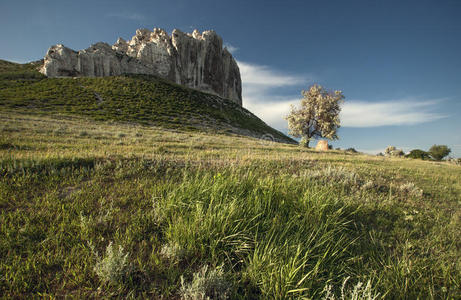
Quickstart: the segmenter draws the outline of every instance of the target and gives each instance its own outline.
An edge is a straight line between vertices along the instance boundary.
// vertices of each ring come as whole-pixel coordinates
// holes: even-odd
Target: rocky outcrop
[[[130,41],[119,38],[113,46],[103,43],[97,43],[84,50],[75,51],[60,44],[51,47],[46,54],[41,72],[49,77],[71,76],[75,77],[82,76],[90,77],[113,76],[130,73],[156,75],[185,86],[212,93],[231,100],[242,105],[240,72],[237,63],[227,49],[223,47],[222,39],[213,31],[207,31],[200,33],[196,30],[191,34],[182,32],[175,29],[170,37],[164,30],[156,28],[152,31],[145,29],[138,29]]]

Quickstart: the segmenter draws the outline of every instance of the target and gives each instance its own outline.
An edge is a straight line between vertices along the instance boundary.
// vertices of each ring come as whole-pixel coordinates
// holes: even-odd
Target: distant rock
[[[113,47],[106,43],[99,42],[84,50],[75,51],[60,44],[52,46],[48,51],[44,59],[44,64],[40,71],[48,77],[77,77],[81,76],[90,77],[115,76],[128,73],[156,75],[188,87],[212,93],[231,100],[236,103],[242,104],[242,90],[240,72],[236,62],[228,50],[223,47],[222,39],[213,31],[205,31],[201,34],[196,30],[190,34],[175,29],[170,37],[163,29],[156,28],[152,31],[145,29],[138,29],[130,41],[119,38]]]
[[[315,148],[315,150],[320,151],[326,151],[330,150],[328,148],[328,142],[325,140],[319,140]]]

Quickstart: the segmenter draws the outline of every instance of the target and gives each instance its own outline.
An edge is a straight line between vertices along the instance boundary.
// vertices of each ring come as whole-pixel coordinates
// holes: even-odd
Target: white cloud
[[[250,98],[244,98],[245,102],[244,103],[245,108],[246,108],[255,114],[264,121],[271,126],[279,130],[283,130],[287,129],[287,122],[284,118],[289,112],[290,108],[290,104],[295,104],[299,102],[299,99],[285,100],[278,102],[273,102],[263,103],[258,100],[260,99]]]
[[[106,14],[106,17],[123,19],[135,21],[141,21],[145,19],[146,18],[142,15],[138,13],[128,12],[112,12],[114,13],[110,13]]]
[[[239,48],[232,45],[228,43],[227,43],[223,45],[225,46],[223,47],[227,48],[228,51],[232,54],[233,54],[239,50]]]
[[[285,86],[290,86],[302,84],[306,83],[306,79],[302,76],[298,75],[293,75],[285,74],[281,72],[271,68],[267,66],[251,64],[239,61],[238,62],[239,68],[241,73],[242,79],[243,84],[249,86],[256,86],[262,88],[275,88]]]
[[[288,114],[290,105],[299,102],[299,97],[293,96],[285,96],[277,95],[277,89],[294,87],[293,95],[300,93],[300,85],[307,85],[313,81],[309,76],[305,76],[285,73],[267,66],[252,64],[238,61],[239,68],[241,73],[243,89],[243,106],[251,111],[271,126],[281,130],[285,130],[287,126],[286,120],[284,120],[284,116]]]
[[[299,103],[301,97],[300,90],[313,83],[313,76],[307,76],[283,73],[268,66],[257,65],[238,61],[242,79],[243,91],[243,105],[271,126],[283,131],[287,129],[287,122],[283,119],[289,112],[291,104],[295,105]],[[445,99],[425,100],[419,100],[415,98],[406,98],[389,101],[371,102],[356,100],[349,100],[347,98],[343,105],[340,117],[342,127],[373,127],[397,125],[411,125],[429,122],[444,118],[446,115],[435,112],[436,106]],[[293,88],[293,93],[289,96],[276,95],[276,91],[282,89]],[[363,150],[368,153],[374,152],[377,150]]]
[[[346,99],[340,115],[341,123],[343,127],[372,127],[396,125],[412,125],[434,121],[446,117],[446,116],[432,111],[441,100],[436,100],[416,101],[412,99],[405,99],[380,102],[369,102]]]

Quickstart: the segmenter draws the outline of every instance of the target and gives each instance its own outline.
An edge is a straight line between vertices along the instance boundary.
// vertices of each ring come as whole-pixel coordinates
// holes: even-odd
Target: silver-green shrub
[[[193,280],[189,283],[185,283],[184,277],[181,276],[181,284],[180,293],[181,299],[188,300],[222,299],[229,299],[232,287],[231,283],[224,278],[223,269],[220,267],[210,270],[206,264],[197,272],[193,274]]]

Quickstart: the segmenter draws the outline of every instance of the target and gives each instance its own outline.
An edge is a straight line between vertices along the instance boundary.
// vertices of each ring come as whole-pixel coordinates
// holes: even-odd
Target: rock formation
[[[241,105],[242,101],[241,92],[241,79],[238,65],[228,50],[223,47],[222,39],[213,31],[206,31],[201,34],[196,30],[191,34],[187,34],[175,29],[170,37],[164,30],[156,28],[152,31],[145,29],[138,29],[130,41],[119,38],[113,47],[106,43],[97,43],[84,50],[75,51],[60,44],[51,47],[46,54],[41,72],[49,77],[83,76],[90,77],[113,76],[130,73],[156,75],[188,87],[212,93],[231,100]]]

